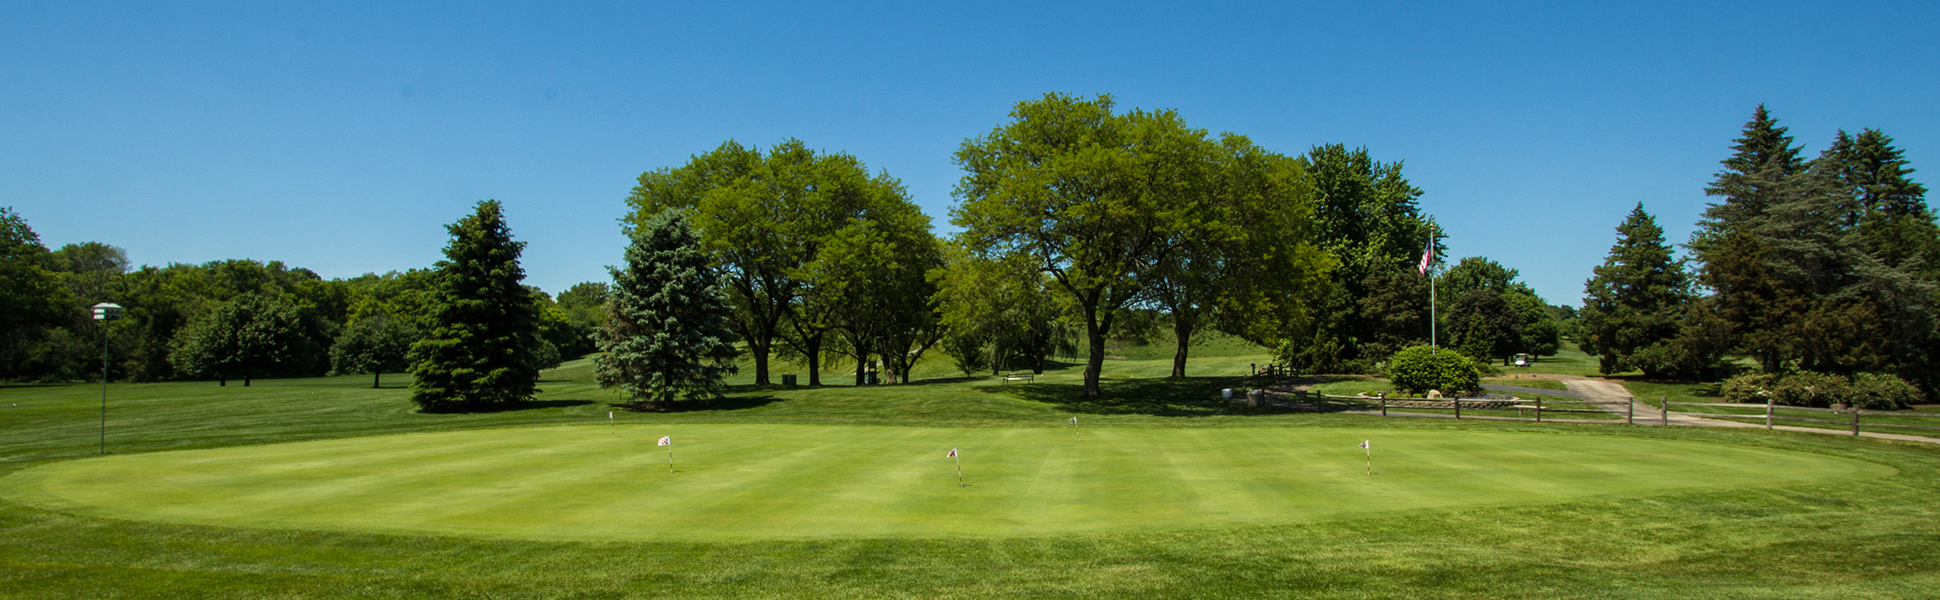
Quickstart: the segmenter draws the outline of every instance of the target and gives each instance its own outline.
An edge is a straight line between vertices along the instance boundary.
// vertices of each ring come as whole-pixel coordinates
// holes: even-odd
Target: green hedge
[[[1870,410],[1895,410],[1908,408],[1925,398],[1917,388],[1894,375],[1886,374],[1860,373],[1849,378],[1841,375],[1808,372],[1780,375],[1752,373],[1735,376],[1725,382],[1721,388],[1725,402],[1744,403],[1763,403],[1769,400],[1777,404],[1792,406],[1827,407],[1836,404],[1849,404]]]

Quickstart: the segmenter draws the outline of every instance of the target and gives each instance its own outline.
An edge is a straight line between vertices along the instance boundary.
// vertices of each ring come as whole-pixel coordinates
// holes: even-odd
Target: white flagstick
[[[1367,470],[1367,474],[1371,476],[1372,475],[1371,468],[1371,440],[1364,440],[1360,446],[1363,448],[1366,453]]]
[[[671,439],[671,435],[668,436],[665,436],[659,440],[658,445],[668,447],[669,463],[669,472],[674,473],[673,452],[673,445]]]
[[[1082,441],[1081,431],[1079,431],[1078,422],[1077,418],[1074,416],[1069,419],[1069,422],[1073,425],[1074,429],[1074,434],[1076,434],[1078,441]]]
[[[612,435],[612,437],[617,437],[616,431],[616,427],[614,424],[614,412],[609,410],[609,418],[610,432]]]
[[[959,477],[959,488],[964,487],[963,475],[961,467],[961,460],[959,455],[957,449],[953,447],[946,456],[955,459]]]

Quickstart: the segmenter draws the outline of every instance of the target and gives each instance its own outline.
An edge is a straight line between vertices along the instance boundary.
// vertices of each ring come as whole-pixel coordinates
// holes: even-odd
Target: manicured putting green
[[[1311,428],[1087,429],[1079,442],[1069,429],[975,429],[765,425],[685,425],[675,426],[561,427],[472,430],[106,457],[49,464],[0,478],[0,497],[32,505],[103,517],[212,525],[539,539],[724,541],[870,537],[994,537],[1137,531],[1295,522],[1425,508],[1500,506],[1700,489],[1782,484],[1892,474],[1889,467],[1813,454],[1734,445],[1586,435]],[[675,439],[673,474],[656,439],[670,433]],[[1375,475],[1364,473],[1362,439],[1373,439]],[[960,448],[967,487],[959,488],[950,448]]]

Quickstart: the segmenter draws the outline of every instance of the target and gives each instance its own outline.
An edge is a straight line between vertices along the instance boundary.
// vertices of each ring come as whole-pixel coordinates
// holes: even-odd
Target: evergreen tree
[[[1746,124],[1742,135],[1731,148],[1735,154],[1721,162],[1725,168],[1706,189],[1706,195],[1722,197],[1725,201],[1709,205],[1690,243],[1691,248],[1702,257],[1726,235],[1758,219],[1772,206],[1782,201],[1791,179],[1805,170],[1805,165],[1786,128],[1780,126],[1762,103],[1755,110],[1752,120]]]
[[[738,354],[730,324],[734,314],[723,294],[720,278],[700,240],[679,210],[656,214],[630,230],[632,241],[625,254],[626,267],[610,269],[614,281],[608,292],[608,323],[604,326],[595,363],[598,380],[602,388],[618,388],[643,405],[662,406],[677,400],[706,398],[718,393],[722,378],[736,370],[732,362]]]
[[[1586,352],[1599,357],[1600,371],[1608,375],[1637,368],[1648,376],[1659,377],[1692,372],[1707,365],[1665,363],[1665,358],[1680,331],[1688,304],[1694,299],[1683,261],[1675,259],[1661,229],[1639,203],[1617,229],[1619,237],[1603,264],[1585,284],[1584,308],[1581,314],[1579,346]],[[1651,360],[1636,360],[1640,352]]]
[[[513,240],[497,200],[479,201],[474,213],[447,227],[453,239],[444,249],[446,259],[436,265],[435,293],[426,298],[428,332],[411,347],[413,401],[426,411],[450,411],[506,406],[522,402],[537,392],[538,370],[534,355],[540,348],[538,314],[528,288],[521,284],[525,274],[517,261],[525,243]]]
[[[1481,288],[1470,291],[1462,296],[1450,307],[1447,321],[1450,344],[1480,361],[1495,358],[1507,359],[1510,355],[1525,351],[1522,341],[1523,333],[1523,317],[1500,292],[1492,288]]]

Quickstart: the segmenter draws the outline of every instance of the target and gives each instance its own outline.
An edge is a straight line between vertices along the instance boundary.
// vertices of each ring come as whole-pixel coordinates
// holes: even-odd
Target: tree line
[[[1940,293],[1940,230],[1905,157],[1882,130],[1838,131],[1831,145],[1811,160],[1764,106],[1758,106],[1706,191],[1713,198],[1680,258],[1640,203],[1617,229],[1620,239],[1587,284],[1580,326],[1583,350],[1599,356],[1603,372],[1641,371],[1646,377],[1714,379],[1745,371],[1746,381],[1770,381],[1774,387],[1754,393],[1779,394],[1783,378],[1892,388],[1898,380],[1916,384],[1928,398],[1940,384],[1935,362],[1940,340],[1934,317]]]
[[[529,397],[538,368],[595,351],[602,383],[650,404],[706,395],[744,357],[757,384],[769,384],[775,359],[804,365],[811,386],[828,370],[852,369],[856,381],[902,382],[928,352],[942,352],[963,372],[1042,369],[1053,356],[1082,356],[1085,393],[1097,395],[1108,339],[1166,327],[1176,342],[1173,376],[1183,378],[1192,346],[1214,331],[1266,346],[1293,368],[1315,373],[1377,370],[1394,352],[1430,338],[1428,281],[1419,264],[1425,249],[1439,258],[1444,242],[1398,162],[1379,162],[1365,149],[1330,143],[1292,157],[1260,147],[1243,135],[1192,128],[1175,110],[1120,110],[1110,96],[1049,95],[1016,104],[1006,121],[962,143],[952,158],[963,171],[949,219],[961,232],[940,237],[900,181],[848,154],[813,150],[797,139],[758,149],[730,141],[683,164],[644,172],[626,199],[629,247],[611,282],[581,283],[552,298],[521,283],[520,250],[494,201],[451,226],[445,260],[429,269],[329,281],[275,262],[231,261],[131,270],[120,251],[98,243],[43,249],[22,220],[9,212],[8,293],[39,298],[44,306],[5,324],[8,379],[84,380],[101,359],[87,350],[101,332],[80,308],[102,298],[129,306],[129,318],[111,333],[109,362],[117,377],[141,380],[210,379],[413,371],[420,403],[433,410],[488,405]],[[1444,301],[1437,326],[1445,343],[1483,360],[1555,352],[1570,311],[1544,303],[1505,266],[1472,256],[1433,276]]]

